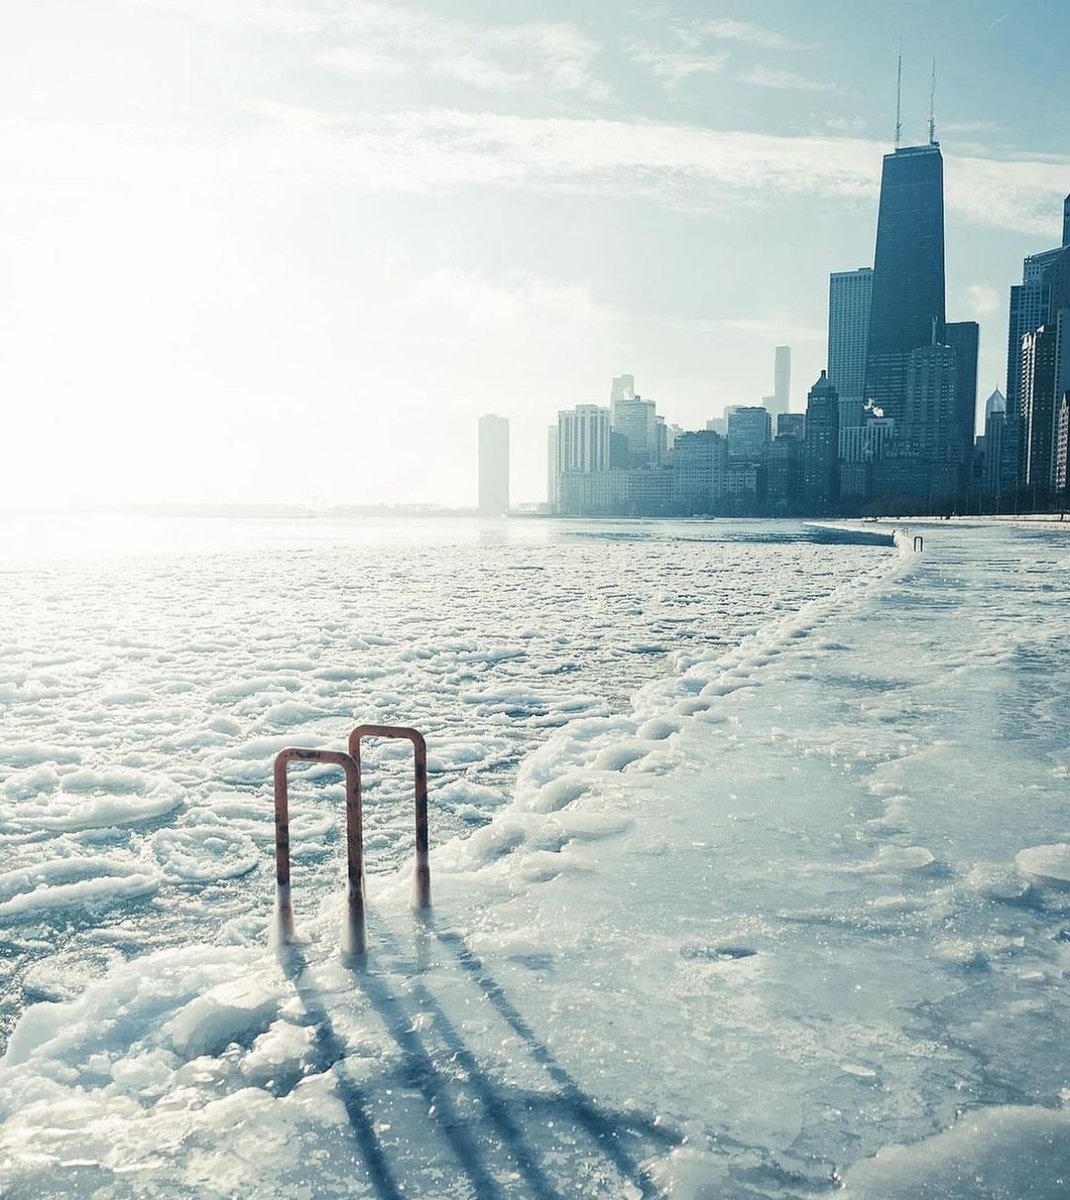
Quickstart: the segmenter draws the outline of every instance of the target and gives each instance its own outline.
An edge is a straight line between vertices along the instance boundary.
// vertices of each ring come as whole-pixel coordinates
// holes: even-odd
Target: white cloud
[[[433,312],[440,318],[456,320],[479,330],[500,330],[509,327],[529,329],[536,322],[552,330],[597,331],[607,329],[623,317],[617,310],[595,301],[587,284],[563,281],[516,272],[499,281],[488,280],[483,274],[443,268],[419,279],[410,288],[409,301],[415,308]]]
[[[287,0],[229,0],[217,4],[210,0],[143,0],[155,6],[176,9],[206,23],[230,25],[247,24],[287,33],[317,35],[324,44],[319,53],[319,62],[357,73],[387,76],[414,74],[455,80],[483,90],[538,89],[577,93],[593,98],[605,98],[610,90],[596,75],[597,45],[576,26],[566,21],[541,21],[515,24],[481,25],[377,0],[351,0],[343,8],[330,3]]]
[[[586,118],[532,118],[450,110],[429,110],[353,119],[282,106],[259,104],[262,127],[226,153],[232,165],[246,159],[248,168],[330,175],[338,182],[362,189],[420,191],[444,187],[493,186],[639,196],[679,209],[713,209],[729,198],[771,199],[787,194],[870,199],[877,194],[884,142],[831,136],[780,136],[740,131],[720,131],[667,123]],[[953,156],[946,161],[948,210],[979,224],[1049,236],[1066,189],[1068,161],[1000,160]]]
[[[647,68],[670,89],[678,87],[693,75],[704,73],[713,74],[721,71],[730,57],[725,52],[701,53],[693,49],[666,49],[639,43],[630,43],[625,49],[634,62]]]
[[[638,196],[677,210],[716,210],[733,200],[774,203],[787,194],[870,201],[877,194],[884,142],[826,135],[787,136],[704,129],[682,124],[590,118],[534,118],[443,109],[346,116],[263,102],[247,107],[255,122],[240,133],[187,143],[133,138],[97,127],[29,122],[0,122],[0,142],[9,176],[23,189],[83,181],[95,187],[108,181],[134,194],[147,187],[172,186],[177,194],[269,180],[306,179],[367,192],[428,192],[469,187],[497,187],[610,196]],[[946,161],[947,211],[976,223],[1050,238],[1056,236],[1070,160],[1008,160],[950,156]]]
[[[779,342],[804,343],[826,343],[827,331],[822,328],[801,325],[795,316],[784,313],[774,313],[765,316],[710,319],[669,315],[649,319],[660,325],[691,334],[710,335],[729,333],[740,334],[755,338],[763,345]]]
[[[1001,295],[995,287],[987,284],[974,284],[968,286],[966,290],[966,300],[968,308],[973,316],[980,319],[993,316],[1001,310]]]
[[[729,19],[714,19],[703,23],[700,27],[703,32],[714,38],[729,40],[769,49],[784,49],[807,50],[817,48],[815,44],[793,39],[776,31],[767,29],[748,22]]]
[[[836,91],[838,86],[832,81],[810,78],[794,72],[769,68],[762,65],[757,65],[738,74],[736,78],[741,82],[753,85],[783,90]]]

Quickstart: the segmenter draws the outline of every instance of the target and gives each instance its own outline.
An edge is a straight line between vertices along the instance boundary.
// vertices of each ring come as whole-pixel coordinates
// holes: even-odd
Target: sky
[[[903,44],[903,144],[926,141],[932,57],[937,58],[936,123],[945,159],[948,319],[980,321],[979,405],[1005,378],[1007,294],[1025,255],[1059,244],[1063,195],[1070,191],[1070,106],[1063,86],[1070,8],[1063,0],[837,0],[675,3],[299,0],[0,0],[0,506],[175,502],[229,503],[475,503],[477,417],[491,411],[511,419],[513,502],[546,498],[546,430],[560,408],[608,401],[611,377],[628,372],[670,424],[699,429],[728,404],[759,403],[772,389],[774,346],[793,347],[792,409],[804,410],[806,392],[825,364],[828,272],[872,264],[881,157],[893,147],[897,50]]]

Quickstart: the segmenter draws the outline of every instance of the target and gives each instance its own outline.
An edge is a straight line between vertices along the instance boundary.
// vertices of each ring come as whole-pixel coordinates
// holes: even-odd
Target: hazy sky
[[[1067,0],[781,0],[687,3],[293,0],[0,0],[0,403],[4,417],[0,503],[178,499],[475,502],[476,418],[489,410],[512,419],[514,500],[545,498],[545,429],[560,407],[607,402],[611,376],[627,371],[670,422],[696,429],[728,403],[757,403],[772,390],[773,346],[794,347],[793,408],[824,365],[828,271],[871,264],[880,166],[893,138],[897,41],[904,51],[904,143],[925,141],[931,55],[938,59],[937,123],[947,168],[948,318],[981,321],[980,400],[1004,378],[1007,291],[1025,254],[1057,244],[1070,171],[1065,63],[1070,21]]]

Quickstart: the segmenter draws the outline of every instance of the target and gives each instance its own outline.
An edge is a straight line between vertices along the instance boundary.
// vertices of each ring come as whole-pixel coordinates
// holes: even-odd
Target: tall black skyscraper
[[[939,145],[935,143],[898,149],[884,157],[881,186],[867,348],[866,396],[889,417],[901,419],[905,397],[907,355],[919,347],[943,343],[945,334],[945,306],[943,166]]]

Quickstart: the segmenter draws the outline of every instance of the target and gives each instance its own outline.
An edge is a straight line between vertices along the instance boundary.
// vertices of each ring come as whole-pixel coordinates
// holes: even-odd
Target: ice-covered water
[[[625,712],[632,691],[693,655],[731,645],[777,614],[828,593],[840,579],[888,554],[873,545],[823,546],[802,525],[745,523],[615,524],[447,521],[213,520],[8,518],[0,524],[0,986],[0,1045],[25,1003],[73,996],[95,975],[118,961],[160,946],[258,936],[271,900],[273,822],[269,784],[272,758],[284,745],[339,746],[358,722],[416,724],[429,738],[434,842],[478,828],[508,801],[519,763],[554,729],[573,719]],[[292,831],[298,910],[315,905],[339,877],[341,792],[334,772],[312,771],[312,785],[296,785]],[[367,847],[370,870],[392,869],[411,849],[411,814],[403,748],[389,747],[371,758]]]
[[[854,1200],[1056,1200],[1070,1180],[1069,928],[1070,541],[1063,532],[943,525],[927,529],[923,555],[819,548],[808,561],[835,574],[797,607],[783,600],[715,646],[697,631],[667,657],[635,656],[650,674],[620,705],[608,656],[605,708],[532,733],[504,805],[433,855],[434,909],[430,923],[412,922],[402,873],[373,879],[369,956],[358,968],[338,958],[338,892],[322,880],[329,904],[298,916],[303,943],[277,955],[266,949],[260,912],[231,915],[219,936],[186,946],[176,912],[187,897],[191,930],[204,930],[247,878],[205,884],[195,872],[217,860],[242,870],[243,844],[201,845],[202,831],[161,852],[151,839],[184,831],[197,781],[163,780],[185,788],[181,807],[124,825],[145,839],[140,855],[113,843],[115,828],[11,830],[16,850],[77,838],[82,875],[49,865],[36,883],[16,864],[4,878],[5,931],[33,928],[34,892],[72,888],[61,911],[117,920],[73,939],[87,955],[97,934],[105,973],[70,1002],[30,1006],[12,1035],[0,1075],[0,1190],[13,1198],[226,1195],[509,1198],[601,1196],[788,1200],[841,1194]],[[740,604],[749,578],[763,581],[782,548],[750,543],[740,552]],[[10,769],[45,816],[63,816],[28,774],[47,765],[25,753]],[[111,770],[163,777],[143,765],[53,758],[56,774]],[[175,918],[169,937],[151,954],[144,905]],[[128,780],[121,796],[164,805],[168,794]],[[220,831],[244,833],[266,860],[266,838],[224,820]],[[96,913],[92,889],[130,889]],[[234,748],[212,744],[194,754],[221,763]],[[637,533],[670,539],[694,529],[666,526]],[[576,528],[579,544],[611,545],[594,530]],[[306,801],[338,804],[321,780]],[[146,900],[138,866],[160,877]],[[105,793],[71,789],[68,808]],[[239,790],[266,803],[262,781]]]

